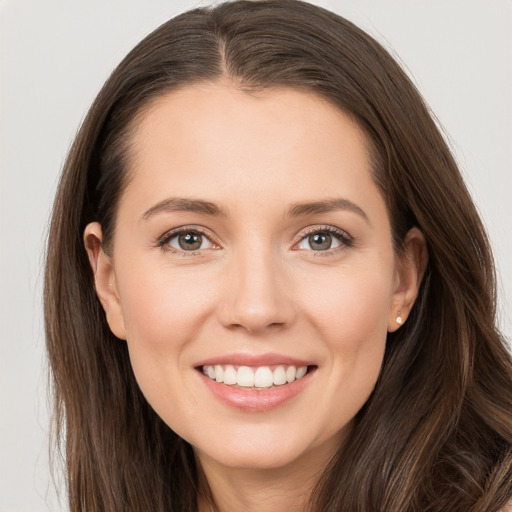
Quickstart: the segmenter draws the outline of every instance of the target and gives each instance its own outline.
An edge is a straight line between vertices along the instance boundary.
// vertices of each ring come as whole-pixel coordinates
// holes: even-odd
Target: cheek
[[[320,332],[325,333],[326,338],[329,342],[350,349],[358,350],[360,345],[365,343],[369,336],[378,335],[386,337],[389,308],[392,295],[392,272],[387,268],[376,265],[371,268],[367,266],[360,272],[355,268],[333,272],[329,275],[321,276],[317,274],[311,282],[307,283],[303,291],[306,302],[305,310],[309,311],[309,316]]]
[[[137,266],[137,273],[124,272],[120,279],[124,286],[120,290],[122,309],[128,336],[137,341],[146,344],[156,351],[165,350],[171,345],[178,345],[185,342],[198,328],[205,313],[213,302],[211,296],[211,284],[199,278],[192,271],[171,269],[157,269],[153,266],[146,266],[142,264]]]
[[[385,273],[381,266],[372,271],[341,273],[333,280],[323,280],[316,279],[315,294],[310,294],[308,300],[308,312],[309,324],[319,340],[326,349],[325,363],[329,376],[323,397],[325,401],[324,406],[332,411],[332,415],[328,419],[327,429],[334,430],[354,417],[369,397],[379,376],[386,344],[388,316],[392,285],[389,271]]]
[[[126,329],[127,341],[133,371],[143,393],[156,410],[165,409],[165,404],[171,400],[170,391],[183,388],[180,376],[184,370],[190,372],[190,358],[187,354],[193,341],[204,326],[205,318],[214,302],[209,295],[212,287],[204,286],[185,271],[175,272],[160,270],[156,272],[154,266],[140,264],[136,267],[138,272],[130,272],[129,268],[119,268],[119,281],[122,285],[119,290]]]

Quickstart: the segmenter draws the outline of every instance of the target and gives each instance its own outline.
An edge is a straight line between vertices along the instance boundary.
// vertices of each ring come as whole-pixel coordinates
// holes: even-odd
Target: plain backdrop
[[[140,39],[172,15],[207,2],[180,0],[0,0],[0,512],[65,511],[65,498],[60,506],[49,473],[47,383],[41,308],[42,267],[46,228],[57,178],[67,150],[90,103],[113,68]],[[512,169],[512,0],[321,0],[314,2],[342,14],[372,34],[400,59],[442,124],[489,231],[499,271],[500,287],[499,307],[502,329],[510,339],[512,332]]]

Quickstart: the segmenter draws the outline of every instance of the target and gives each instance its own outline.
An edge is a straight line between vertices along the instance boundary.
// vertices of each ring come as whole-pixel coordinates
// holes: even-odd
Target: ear
[[[407,234],[403,243],[403,247],[400,251],[397,257],[396,272],[396,287],[391,301],[388,319],[388,332],[394,332],[405,322],[415,302],[424,275],[428,260],[428,253],[424,236],[422,232],[417,228],[412,228]]]
[[[87,225],[84,231],[84,242],[94,277],[96,292],[106,314],[107,321],[113,334],[121,339],[126,339],[126,332],[124,318],[120,299],[117,288],[115,271],[112,259],[102,248],[102,243],[103,239],[101,226],[98,222],[94,222]]]

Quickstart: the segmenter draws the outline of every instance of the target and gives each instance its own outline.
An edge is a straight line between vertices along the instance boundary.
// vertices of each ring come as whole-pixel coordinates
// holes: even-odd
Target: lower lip
[[[248,412],[264,412],[280,406],[300,393],[311,381],[317,369],[309,370],[305,376],[291,383],[266,389],[253,389],[235,388],[216,381],[200,373],[200,376],[209,390],[221,401],[230,406]]]

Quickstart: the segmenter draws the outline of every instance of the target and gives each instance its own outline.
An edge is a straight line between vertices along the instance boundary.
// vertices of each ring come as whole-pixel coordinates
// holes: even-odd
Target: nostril
[[[284,322],[273,322],[267,327],[272,328],[278,328],[282,326],[283,326]]]

